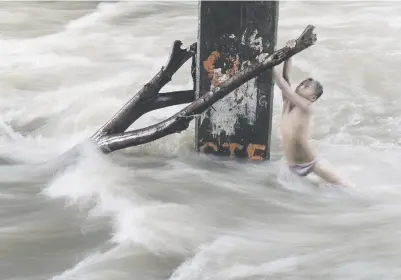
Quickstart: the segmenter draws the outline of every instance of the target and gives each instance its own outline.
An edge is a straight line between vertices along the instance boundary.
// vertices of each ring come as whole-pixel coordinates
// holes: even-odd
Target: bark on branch
[[[137,115],[142,114],[145,109],[139,109],[137,113],[131,111],[132,109],[141,102],[147,106],[147,110],[154,108],[160,108],[161,104],[173,104],[191,102],[190,95],[193,99],[193,92],[189,91],[185,92],[168,93],[157,95],[158,91],[171,79],[171,77],[185,61],[194,55],[195,46],[193,45],[185,51],[180,49],[181,42],[176,41],[173,50],[170,60],[166,68],[161,70],[149,84],[135,96],[131,100],[124,108],[95,135],[94,139],[102,151],[106,153],[150,142],[171,134],[183,131],[188,128],[190,122],[194,119],[195,115],[202,113],[217,101],[221,99],[240,86],[265,71],[281,63],[292,56],[306,49],[314,44],[317,40],[313,25],[309,25],[299,37],[296,41],[297,43],[295,47],[291,49],[287,47],[278,50],[268,56],[262,61],[251,66],[235,75],[211,91],[207,92],[180,111],[169,118],[157,124],[144,128],[126,132],[123,132],[133,121]],[[174,56],[180,57],[176,63],[169,64],[174,60]]]
[[[152,80],[148,83],[120,109],[103,127],[94,134],[91,138],[96,141],[105,135],[124,132],[128,127],[145,113],[141,108],[141,104],[156,97],[162,87],[166,85],[170,81],[172,77],[186,61],[195,55],[196,51],[196,42],[186,49],[181,49],[182,42],[177,40],[173,44],[172,50],[168,61],[165,67],[162,67],[160,71],[156,74]]]
[[[185,91],[180,91],[161,93],[154,99],[143,103],[145,104],[141,105],[141,109],[145,113],[162,108],[189,103],[193,102],[195,99],[195,91],[193,90],[183,90]]]

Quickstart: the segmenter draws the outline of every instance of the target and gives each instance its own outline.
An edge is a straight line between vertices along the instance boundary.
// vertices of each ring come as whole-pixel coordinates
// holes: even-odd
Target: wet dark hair
[[[313,79],[314,78],[308,78],[301,82],[300,86],[306,84],[312,84],[314,85],[314,89],[315,93],[314,94],[316,98],[316,101],[323,93],[323,88],[322,84],[318,81]]]
[[[315,84],[315,94],[317,100],[323,93],[323,88],[322,84],[318,81],[316,79]]]

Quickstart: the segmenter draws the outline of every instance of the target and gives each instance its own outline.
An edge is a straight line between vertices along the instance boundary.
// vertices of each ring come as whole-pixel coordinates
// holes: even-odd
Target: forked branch
[[[221,99],[240,86],[268,69],[280,64],[285,60],[315,44],[317,39],[314,30],[314,26],[309,25],[298,38],[296,46],[292,49],[285,47],[276,51],[272,54],[266,57],[264,60],[249,67],[243,71],[238,73],[212,90],[203,94],[199,98],[171,117],[157,124],[141,129],[130,131],[124,133],[122,130],[127,122],[123,122],[117,126],[111,126],[112,129],[107,130],[110,134],[101,137],[97,139],[97,143],[103,152],[107,153],[129,147],[147,143],[158,139],[170,134],[180,132],[188,128],[190,122],[195,116],[203,112],[217,101]],[[161,89],[160,84],[155,84],[156,81],[160,83],[165,80],[157,76],[150,82],[155,89],[152,93],[154,97],[157,94],[156,89]],[[170,73],[176,68],[171,68]]]
[[[106,124],[91,137],[95,141],[106,135],[123,132],[135,121],[147,112],[141,108],[143,103],[156,97],[162,87],[166,85],[170,81],[172,77],[186,61],[195,55],[196,51],[196,42],[186,49],[181,49],[182,41],[175,41],[168,61],[165,67],[162,67],[160,71],[156,74],[152,80],[148,83],[120,109]]]

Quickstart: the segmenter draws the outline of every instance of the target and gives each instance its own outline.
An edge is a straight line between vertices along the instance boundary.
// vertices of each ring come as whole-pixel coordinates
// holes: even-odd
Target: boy
[[[282,142],[284,150],[284,156],[292,172],[299,176],[306,176],[312,172],[330,184],[340,186],[351,186],[332,170],[325,166],[321,160],[317,156],[313,148],[309,142],[310,135],[309,126],[311,114],[311,110],[310,106],[323,94],[323,86],[317,81],[311,78],[304,80],[293,92],[289,78],[289,74],[291,66],[291,58],[284,63],[282,76],[276,66],[273,70],[273,74],[275,82],[282,92],[283,102],[282,118],[280,126],[281,130]],[[295,47],[296,41],[292,40],[287,42],[287,47],[291,48]]]

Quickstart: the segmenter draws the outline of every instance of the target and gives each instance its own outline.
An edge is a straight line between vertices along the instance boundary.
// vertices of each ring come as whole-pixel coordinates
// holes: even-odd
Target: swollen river
[[[314,180],[302,180],[291,175],[283,163],[278,124],[282,103],[279,90],[275,90],[271,161],[246,164],[232,160],[200,155],[194,152],[194,123],[183,133],[169,136],[153,143],[104,155],[88,143],[73,164],[61,166],[64,153],[91,135],[155,74],[167,60],[173,40],[180,39],[186,47],[197,40],[197,2],[61,2],[10,2],[0,3],[0,280],[213,280],[310,279],[369,280],[401,278],[401,147],[401,103],[400,84],[401,62],[401,2],[280,2],[278,40],[278,48],[299,35],[308,24],[315,24],[318,41],[316,45],[294,57],[293,82],[297,83],[310,75],[323,83],[324,93],[315,106],[313,141],[321,155],[356,186],[350,190],[323,187]],[[163,90],[183,90],[192,88],[189,61]],[[159,122],[184,106],[176,106],[146,114],[133,127],[141,127]]]

